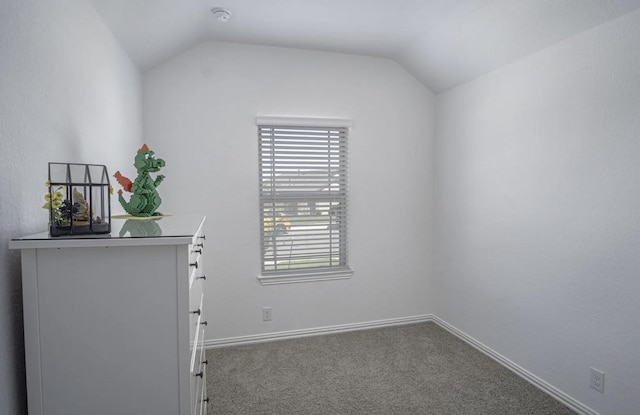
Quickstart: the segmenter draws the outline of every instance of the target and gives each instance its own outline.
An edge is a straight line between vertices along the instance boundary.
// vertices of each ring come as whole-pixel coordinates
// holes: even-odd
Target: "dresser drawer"
[[[195,311],[198,309],[201,302],[201,297],[204,290],[204,286],[206,279],[202,268],[202,254],[198,253],[189,256],[193,258],[190,263],[189,282],[189,301],[190,311]]]
[[[204,252],[204,235],[201,236],[197,236],[193,239],[193,243],[189,245],[189,261],[191,269],[196,269],[201,270],[201,262],[202,256]]]
[[[196,398],[196,402],[193,404],[192,408],[194,408],[194,415],[206,415],[206,405],[208,402],[206,387],[206,379],[207,375],[206,370],[206,364],[203,372],[203,376],[198,386],[198,390]]]
[[[203,278],[195,276],[193,282],[190,287],[189,294],[189,301],[190,311],[194,311],[198,309],[201,302],[201,297],[205,290],[204,287],[205,281]]]
[[[204,311],[204,294],[201,292],[198,308],[190,310],[190,321],[189,319],[190,332],[191,368],[193,372],[196,358],[196,351],[203,342],[204,330],[207,324],[203,317]]]
[[[203,280],[204,273],[203,270],[202,254],[198,253],[190,253],[189,258],[190,256],[189,265],[189,288],[191,288],[195,282],[199,280]]]
[[[204,332],[206,326],[202,326],[198,335],[199,341],[194,349],[192,370],[190,374],[191,380],[190,384],[191,392],[191,406],[193,414],[200,414],[202,406],[202,401],[203,397],[206,393],[206,371],[208,362],[206,360],[206,354],[204,350]]]

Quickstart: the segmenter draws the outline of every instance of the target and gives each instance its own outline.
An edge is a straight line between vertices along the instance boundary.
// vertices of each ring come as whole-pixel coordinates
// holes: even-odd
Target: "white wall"
[[[145,141],[168,163],[165,172],[167,178],[160,189],[164,213],[200,212],[207,215],[207,319],[210,323],[207,338],[215,339],[421,315],[432,312],[429,288],[431,271],[432,189],[433,95],[393,61],[367,57],[226,43],[205,42],[144,74],[143,79]],[[258,146],[255,116],[270,115],[344,117],[353,119],[350,141],[350,263],[356,274],[349,280],[263,286],[256,279],[260,271],[258,203]],[[273,321],[261,322],[263,306],[273,307]]]
[[[0,414],[25,414],[24,364],[21,285],[19,252],[8,251],[7,243],[10,238],[46,230],[48,213],[42,208],[48,161],[62,161],[106,164],[111,171],[131,163],[131,155],[141,142],[142,128],[140,74],[86,0],[10,0],[3,3],[0,13],[0,161]]]
[[[438,96],[436,108],[436,148],[437,276],[432,288],[436,293],[436,315],[583,403],[603,414],[638,414],[638,391],[640,387],[640,300],[640,110],[640,10],[576,36],[497,71]],[[593,366],[606,372],[604,395],[589,388],[589,368]]]

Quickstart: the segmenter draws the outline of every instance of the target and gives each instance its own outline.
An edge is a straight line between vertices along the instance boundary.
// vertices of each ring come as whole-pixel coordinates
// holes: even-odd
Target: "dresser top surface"
[[[9,243],[9,249],[59,248],[66,247],[122,246],[189,244],[196,235],[200,233],[205,219],[203,215],[174,215],[151,218],[119,217],[112,217],[111,224],[111,234],[98,234],[51,237],[48,231],[43,232],[12,239]]]

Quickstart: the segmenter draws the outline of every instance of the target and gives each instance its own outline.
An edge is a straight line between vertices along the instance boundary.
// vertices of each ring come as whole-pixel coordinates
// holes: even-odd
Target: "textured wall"
[[[208,321],[213,323],[207,333],[210,339],[319,327],[425,314],[431,311],[428,287],[431,265],[430,256],[432,196],[431,181],[431,151],[433,135],[433,95],[393,61],[358,56],[212,42],[202,44],[143,74],[145,138],[167,162],[163,197],[165,211],[176,213],[187,211],[204,213],[208,216],[207,227]],[[256,115],[317,116],[353,118],[353,127],[350,137],[350,262],[355,272],[350,280],[267,286],[261,286],[257,279],[260,269],[258,190],[258,147]],[[265,306],[273,306],[273,321],[263,324],[261,309]]]
[[[435,285],[437,315],[566,393],[603,414],[638,414],[640,327],[636,321],[640,311],[640,193],[637,180],[640,176],[640,10],[595,28],[481,78],[436,97],[437,231],[438,270]],[[589,388],[589,368],[593,366],[605,372],[605,394]]]
[[[84,0],[11,0],[3,2],[0,12],[0,159],[0,414],[24,414],[26,398],[24,387],[24,356],[22,334],[22,306],[19,253],[7,249],[7,241],[13,237],[46,230],[47,212],[41,208],[47,175],[47,161],[63,161],[106,164],[111,171],[131,163],[131,155],[140,144],[142,131],[140,75],[88,2]]]

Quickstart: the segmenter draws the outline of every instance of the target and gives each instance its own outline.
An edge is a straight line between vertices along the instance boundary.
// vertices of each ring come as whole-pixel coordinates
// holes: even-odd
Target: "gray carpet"
[[[208,350],[207,388],[210,399],[208,415],[252,414],[295,415],[362,414],[469,414],[514,415],[519,414],[554,415],[575,414],[571,410],[459,339],[433,323],[422,323],[410,325],[351,332]]]

